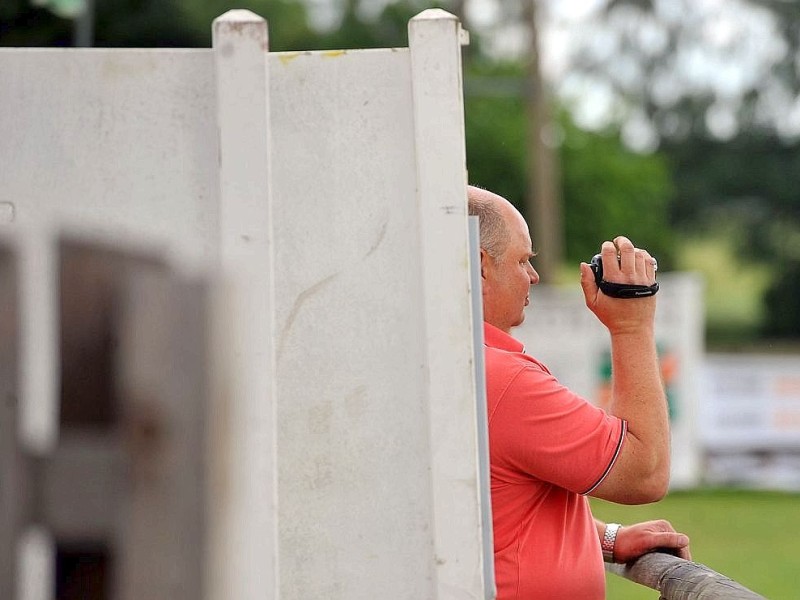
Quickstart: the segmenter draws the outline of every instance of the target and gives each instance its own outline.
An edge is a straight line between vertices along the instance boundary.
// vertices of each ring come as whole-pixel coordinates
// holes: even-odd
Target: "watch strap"
[[[610,563],[614,563],[614,551],[617,534],[619,530],[622,526],[617,523],[607,523],[605,531],[601,543],[602,552],[604,561]]]

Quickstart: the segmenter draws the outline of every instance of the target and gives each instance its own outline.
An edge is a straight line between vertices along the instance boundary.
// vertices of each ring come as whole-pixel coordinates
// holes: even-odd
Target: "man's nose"
[[[532,265],[529,265],[529,269],[528,272],[530,279],[530,281],[531,285],[535,285],[539,283],[540,278],[538,273]]]

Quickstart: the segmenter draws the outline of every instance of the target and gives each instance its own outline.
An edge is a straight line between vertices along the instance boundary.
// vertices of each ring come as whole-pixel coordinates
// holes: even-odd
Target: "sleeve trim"
[[[623,420],[619,439],[614,453],[608,465],[598,480],[587,490],[581,493],[581,495],[587,495],[594,491],[605,479],[608,475],[616,462],[621,452],[622,446],[626,436],[627,430],[627,421]]]

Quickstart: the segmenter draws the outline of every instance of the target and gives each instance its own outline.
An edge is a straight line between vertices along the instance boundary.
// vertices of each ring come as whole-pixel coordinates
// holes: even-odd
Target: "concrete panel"
[[[218,159],[212,52],[207,50],[104,50],[0,49],[0,179],[0,203],[4,208],[1,230],[20,233],[21,342],[21,435],[27,446],[40,453],[52,449],[56,442],[57,355],[54,229],[65,229],[101,239],[144,243],[193,267],[215,254],[218,243]],[[38,398],[36,406],[24,398]]]
[[[12,227],[36,229],[57,225],[95,233],[103,237],[132,236],[140,240],[145,236],[164,249],[193,257],[213,254],[217,248],[218,162],[213,56],[211,50],[29,50],[0,49],[0,160],[3,184],[0,201],[13,207]]]
[[[425,11],[412,27],[412,48],[269,54],[263,21],[244,11],[233,11],[215,24],[215,50],[0,51],[0,161],[4,186],[0,193],[0,227],[24,234],[22,265],[35,276],[24,288],[33,307],[24,318],[32,350],[22,361],[37,368],[26,379],[52,383],[28,395],[39,402],[53,393],[54,331],[51,231],[59,226],[97,238],[135,241],[191,269],[209,260],[223,268],[225,283],[220,321],[214,324],[217,396],[211,436],[217,450],[209,477],[218,487],[209,534],[215,546],[208,582],[211,597],[348,598],[476,598],[486,595],[478,468],[477,417],[466,204],[466,182],[459,42],[464,36],[456,19],[441,11]],[[43,446],[53,443],[53,413],[46,411],[35,427]],[[279,534],[273,535],[276,500]],[[277,447],[277,494],[273,462]]]
[[[276,235],[276,344],[278,377],[279,519],[282,598],[426,598],[434,597],[430,463],[425,378],[425,325],[423,317],[409,54],[407,49],[286,54],[270,56],[272,129],[277,164],[272,177]]]

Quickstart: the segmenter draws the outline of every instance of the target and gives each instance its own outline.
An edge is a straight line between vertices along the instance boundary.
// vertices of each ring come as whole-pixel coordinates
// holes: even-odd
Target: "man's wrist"
[[[605,529],[601,542],[602,553],[604,561],[610,563],[614,563],[614,552],[617,535],[622,526],[617,523],[607,523]]]
[[[654,322],[649,320],[639,322],[619,324],[607,327],[610,335],[612,339],[624,341],[629,341],[637,345],[653,343],[655,345],[655,329]]]

